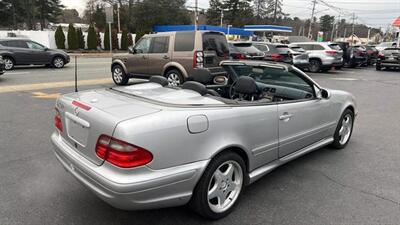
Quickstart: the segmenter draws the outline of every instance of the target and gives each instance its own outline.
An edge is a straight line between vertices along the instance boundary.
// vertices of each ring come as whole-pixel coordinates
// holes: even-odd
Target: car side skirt
[[[276,168],[284,164],[304,155],[318,149],[331,143],[334,141],[333,137],[329,137],[321,140],[315,143],[295,152],[291,154],[285,156],[279,159],[265,165],[254,170],[250,173],[249,174],[249,184],[251,184]]]

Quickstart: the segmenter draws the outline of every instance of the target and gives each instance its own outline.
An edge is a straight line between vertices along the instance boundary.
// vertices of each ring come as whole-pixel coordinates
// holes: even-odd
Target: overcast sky
[[[336,11],[329,8],[321,3],[316,4],[316,16],[319,17],[325,14],[338,15],[340,11],[346,14],[341,16],[351,21],[351,13],[354,12],[357,18],[355,22],[366,24],[375,27],[387,27],[396,17],[400,16],[400,0],[324,0],[326,3],[331,4],[335,7],[337,7]],[[310,18],[312,5],[312,0],[283,0],[284,12],[290,14],[291,17],[296,16],[302,18]],[[85,7],[86,0],[62,0],[62,3],[69,8],[76,8],[81,14]],[[200,8],[208,8],[208,0],[199,0],[198,4]],[[187,6],[194,6],[195,0],[187,0]]]

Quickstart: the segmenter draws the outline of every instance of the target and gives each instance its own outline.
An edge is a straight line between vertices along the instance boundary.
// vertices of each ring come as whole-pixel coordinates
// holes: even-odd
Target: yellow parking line
[[[44,89],[48,89],[66,87],[71,87],[75,85],[75,81],[63,81],[59,82],[40,83],[32,84],[16,85],[4,86],[0,86],[0,93],[16,92],[23,91],[31,91]],[[78,87],[81,86],[93,85],[106,84],[112,83],[112,80],[109,78],[102,78],[104,79],[100,79],[80,80],[78,82]]]
[[[62,93],[52,93],[48,94],[50,93],[38,92],[32,92],[34,98],[45,99],[54,99],[58,98],[61,94]]]

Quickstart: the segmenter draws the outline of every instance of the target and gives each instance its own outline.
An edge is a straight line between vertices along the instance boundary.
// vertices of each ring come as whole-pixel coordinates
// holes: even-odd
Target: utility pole
[[[317,0],[313,0],[313,4],[312,13],[311,15],[309,29],[308,34],[308,38],[312,39],[311,32],[313,22],[315,10]]]
[[[198,27],[197,21],[198,23],[197,19],[198,21],[198,0],[195,0],[195,30],[197,30],[197,25]]]
[[[221,9],[221,15],[220,22],[220,26],[223,27],[223,20],[224,14],[223,13],[223,9]]]
[[[355,28],[355,14],[353,11],[352,18],[352,36],[351,40],[352,44],[351,45],[355,44],[354,43]]]
[[[118,33],[121,33],[120,20],[120,4],[119,2],[117,8],[117,12],[118,26]]]
[[[338,37],[338,32],[339,28],[340,20],[341,15],[339,13],[338,19],[338,23],[337,21],[336,28],[335,39],[339,38]]]
[[[277,18],[277,14],[278,0],[275,0],[274,11],[274,23],[276,23]]]

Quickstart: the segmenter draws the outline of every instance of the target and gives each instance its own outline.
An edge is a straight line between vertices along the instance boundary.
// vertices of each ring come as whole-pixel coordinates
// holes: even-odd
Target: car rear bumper
[[[400,62],[378,62],[379,65],[385,67],[400,67]]]
[[[200,178],[209,161],[205,160],[161,170],[154,170],[145,166],[132,169],[120,169],[105,162],[100,166],[91,163],[68,145],[56,131],[51,135],[51,140],[54,146],[54,151],[57,158],[66,170],[104,201],[117,208],[127,210],[138,210],[176,206],[186,204],[190,199],[194,188],[197,182]]]
[[[325,67],[330,67],[341,66],[343,63],[343,59],[341,58],[342,59],[337,59],[333,57],[328,57],[323,60],[322,61],[322,65]]]

